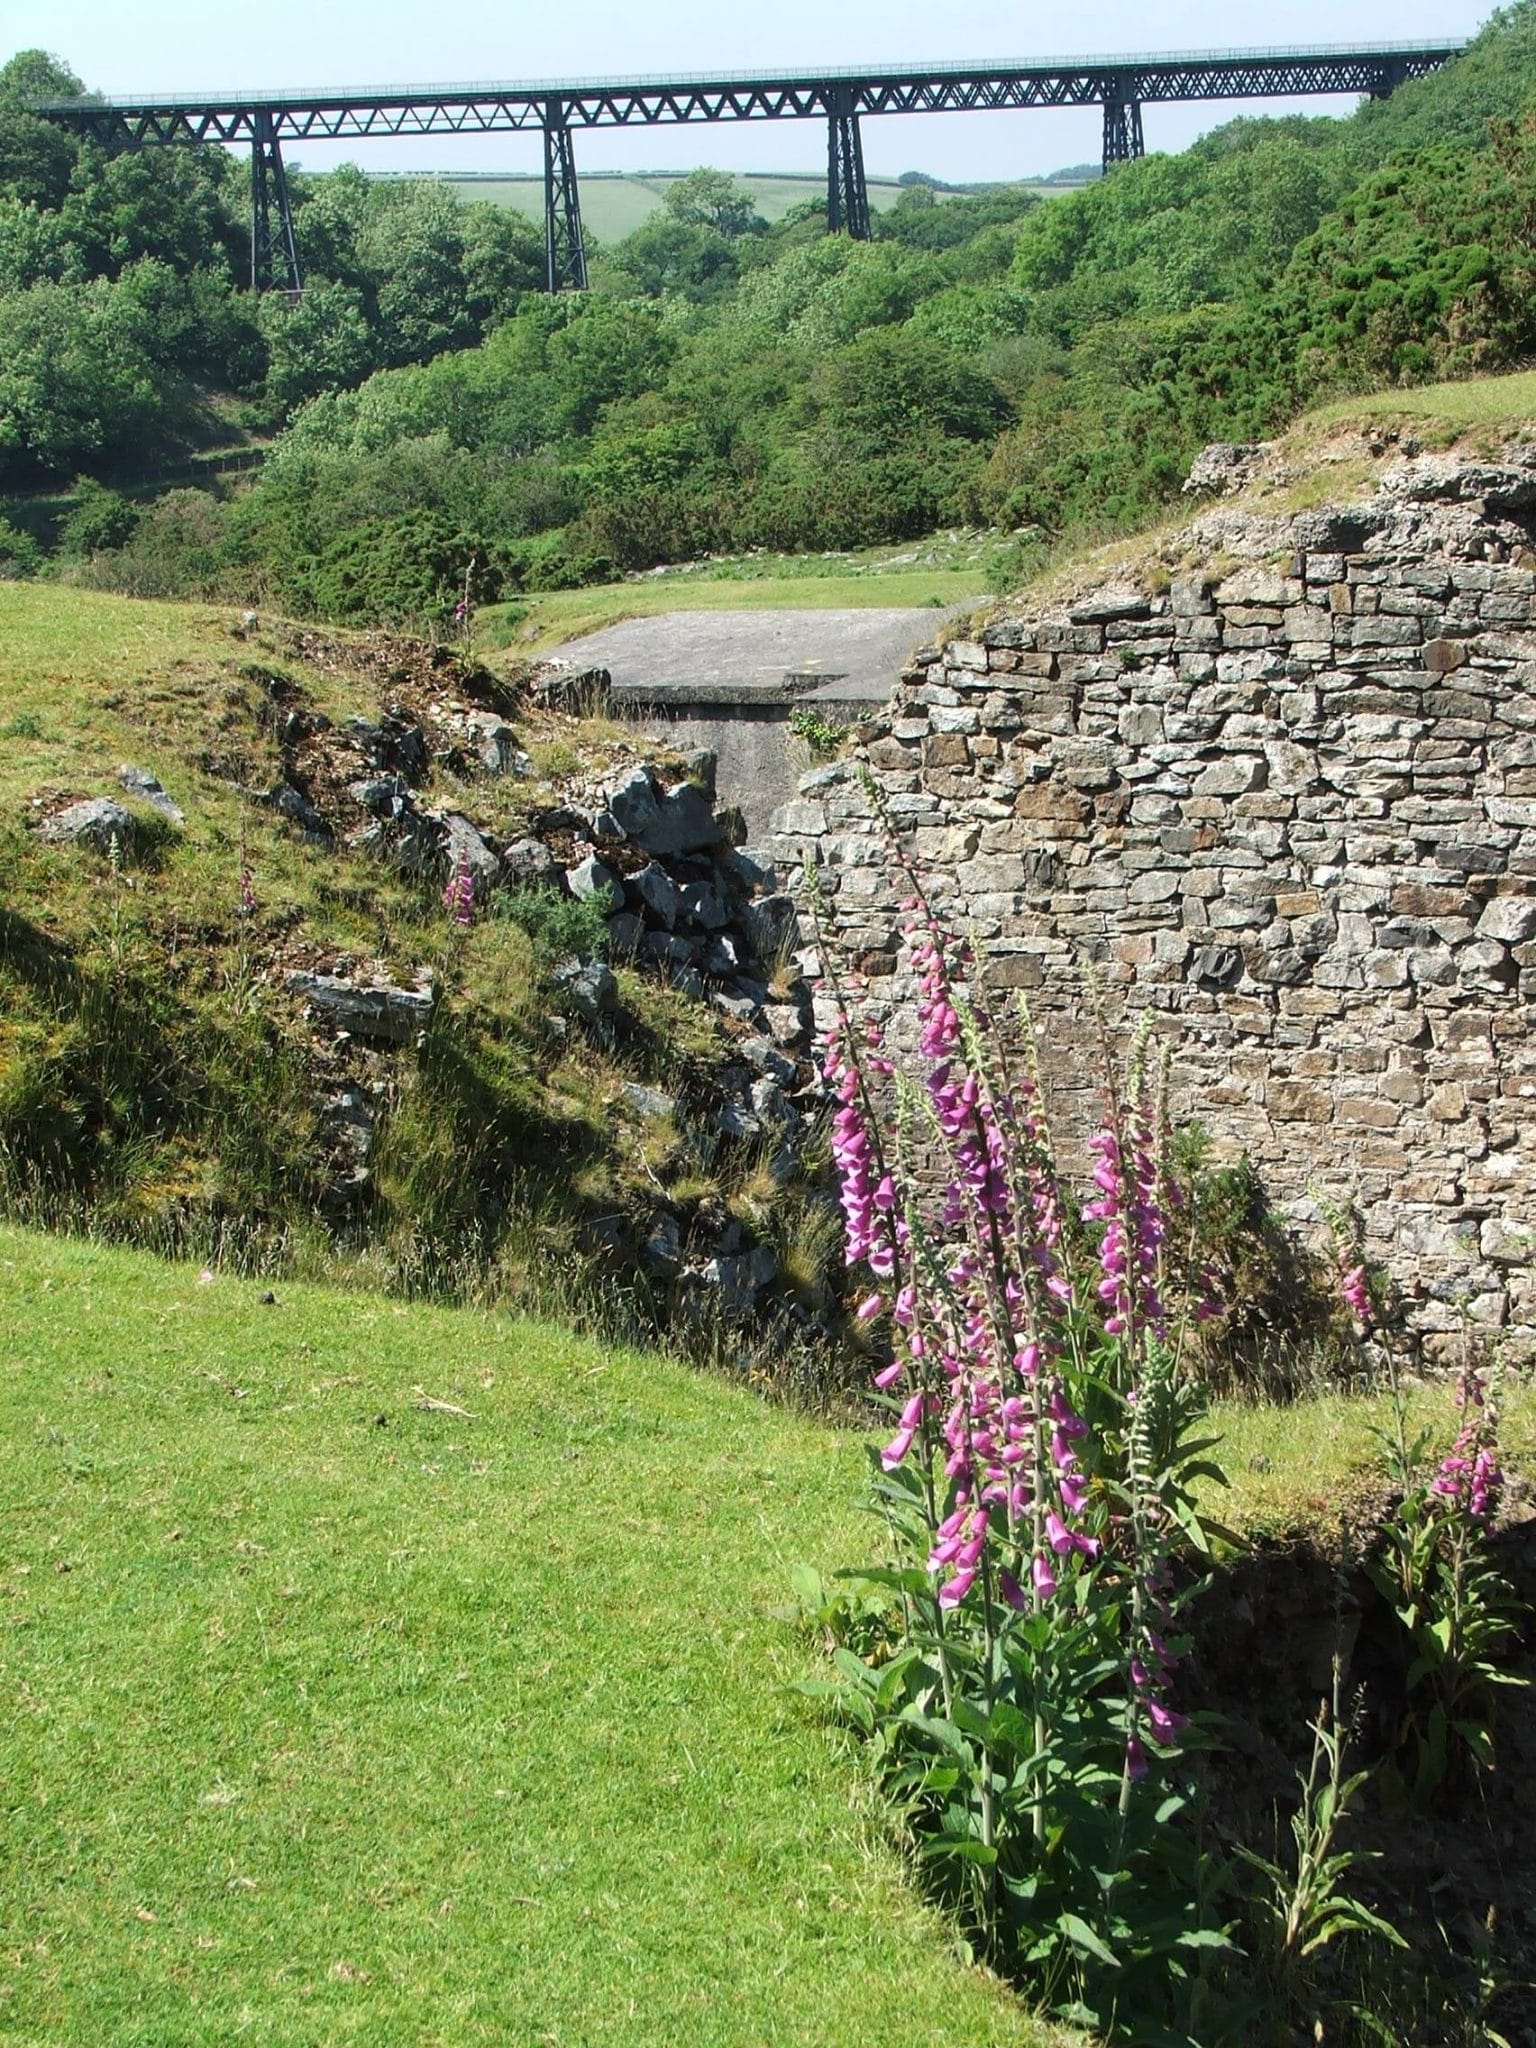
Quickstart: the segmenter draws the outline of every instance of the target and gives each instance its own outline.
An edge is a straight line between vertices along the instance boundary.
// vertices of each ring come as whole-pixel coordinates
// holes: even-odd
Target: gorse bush
[[[604,957],[609,939],[606,908],[602,896],[569,897],[552,888],[530,887],[497,892],[493,900],[493,914],[518,926],[531,940],[537,961],[546,969],[564,959],[598,960]]]

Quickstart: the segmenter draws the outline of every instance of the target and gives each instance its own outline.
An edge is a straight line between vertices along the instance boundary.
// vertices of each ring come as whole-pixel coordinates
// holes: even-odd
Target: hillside
[[[1176,155],[1147,157],[1045,204],[1038,189],[902,187],[864,244],[826,234],[813,206],[767,220],[742,182],[705,168],[658,184],[661,210],[592,251],[587,292],[543,295],[537,225],[510,207],[459,199],[447,184],[336,173],[297,185],[297,234],[308,266],[302,298],[239,291],[238,167],[219,151],[70,163],[15,104],[39,64],[24,55],[1,75],[0,221],[0,571],[55,574],[117,591],[265,606],[345,623],[444,621],[458,602],[500,603],[712,557],[857,551],[986,527],[1023,573],[1054,548],[1141,525],[1171,501],[1200,445],[1271,436],[1316,400],[1516,367],[1536,348],[1531,291],[1536,9],[1522,0],[1495,15],[1462,59],[1347,118],[1238,119]],[[192,450],[231,447],[234,428],[271,450],[254,478],[211,469],[199,488],[154,492],[143,450],[156,446],[158,476]]]
[[[639,757],[632,735],[600,716],[600,700],[550,698],[535,675],[507,681],[447,649],[25,584],[0,585],[7,690],[0,734],[0,1196],[10,1213],[263,1271],[355,1273],[401,1288],[465,1290],[635,1332],[668,1326],[705,1352],[756,1310],[754,1341],[730,1345],[740,1373],[774,1370],[821,1399],[834,1223],[799,1162],[814,1151],[816,1102],[784,906],[714,812],[709,758]]]

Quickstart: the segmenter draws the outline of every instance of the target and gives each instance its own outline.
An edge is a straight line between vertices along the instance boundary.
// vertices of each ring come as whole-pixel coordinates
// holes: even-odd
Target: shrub
[[[99,553],[122,548],[131,538],[138,521],[138,511],[126,497],[84,474],[75,480],[75,504],[59,527],[59,553],[67,560],[83,560]]]
[[[571,897],[549,887],[532,886],[498,893],[493,900],[493,914],[511,921],[528,935],[540,964],[546,968],[573,956],[586,961],[603,958],[608,942],[607,918],[601,897]]]
[[[0,516],[0,580],[15,580],[34,576],[39,573],[43,562],[42,551],[31,535]]]

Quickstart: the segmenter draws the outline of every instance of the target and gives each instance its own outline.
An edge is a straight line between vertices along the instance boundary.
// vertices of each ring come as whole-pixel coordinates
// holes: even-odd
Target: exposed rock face
[[[1188,559],[1227,558],[1226,569],[1095,593],[1036,615],[1007,618],[915,660],[888,712],[863,728],[865,760],[944,912],[974,933],[992,986],[1027,991],[1066,1127],[1082,1134],[1095,1110],[1100,1065],[1082,968],[1091,959],[1112,1025],[1149,1008],[1168,1022],[1177,1115],[1200,1117],[1228,1157],[1246,1151],[1299,1224],[1319,1224],[1318,1194],[1359,1204],[1370,1245],[1408,1292],[1430,1350],[1450,1349],[1462,1312],[1536,1351],[1536,1247],[1526,1235],[1536,1193],[1536,1033],[1536,566],[1523,509],[1536,502],[1536,459],[1518,450],[1498,464],[1432,456],[1398,465],[1368,505],[1277,520],[1213,509],[1176,544]],[[914,984],[897,966],[899,891],[856,771],[840,766],[810,778],[780,817],[779,856],[789,871],[819,862],[839,944],[862,968],[896,1039],[911,1035]]]
[[[398,1043],[411,1041],[429,1024],[436,994],[430,984],[410,989],[383,983],[364,984],[339,976],[295,970],[286,975],[286,985],[336,1026],[362,1038]]]

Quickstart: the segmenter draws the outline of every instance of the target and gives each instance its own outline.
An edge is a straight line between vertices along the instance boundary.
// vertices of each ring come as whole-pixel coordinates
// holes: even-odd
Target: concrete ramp
[[[884,702],[910,652],[929,637],[943,614],[935,609],[845,609],[679,612],[627,621],[568,644],[561,653],[580,665],[607,668],[618,691],[642,690],[662,701],[701,701],[693,693],[724,688],[748,696],[831,695],[859,702]]]
[[[766,839],[772,813],[792,797],[797,779],[813,761],[808,748],[792,733],[789,721],[796,708],[811,707],[830,723],[851,723],[887,701],[913,651],[930,640],[947,614],[937,608],[828,609],[822,610],[679,612],[625,622],[567,644],[561,655],[579,666],[605,668],[613,679],[616,708],[682,747],[708,747],[716,753],[719,801],[742,809],[752,844]]]

